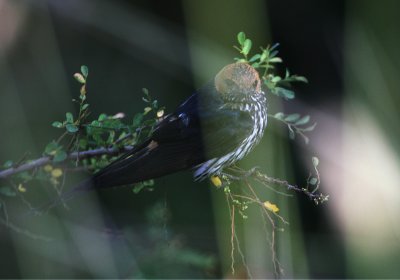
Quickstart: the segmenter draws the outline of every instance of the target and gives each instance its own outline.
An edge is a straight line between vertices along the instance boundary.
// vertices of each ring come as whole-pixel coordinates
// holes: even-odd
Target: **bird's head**
[[[261,93],[261,83],[258,72],[251,66],[246,63],[239,62],[225,66],[216,76],[214,81],[216,90],[225,98],[243,99],[247,99],[251,95],[257,94]]]

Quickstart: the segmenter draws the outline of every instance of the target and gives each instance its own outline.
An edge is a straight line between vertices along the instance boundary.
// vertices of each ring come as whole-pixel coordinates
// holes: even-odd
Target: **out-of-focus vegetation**
[[[62,124],[66,120],[65,111],[77,117],[80,109],[70,102],[81,88],[70,76],[83,64],[91,68],[86,88],[93,117],[105,112],[110,117],[124,111],[126,120],[133,120],[135,113],[143,112],[142,88],[147,87],[168,112],[196,88],[200,86],[235,56],[232,40],[240,29],[253,39],[252,47],[279,41],[281,54],[291,72],[304,74],[311,83],[296,85],[296,99],[284,103],[280,98],[269,98],[271,112],[297,112],[301,115],[311,114],[319,128],[310,133],[310,145],[304,145],[304,141],[287,141],[287,128],[274,121],[270,122],[264,139],[251,155],[240,163],[245,170],[257,165],[262,173],[296,182],[302,180],[313,167],[309,154],[319,156],[319,171],[324,181],[320,189],[330,195],[329,203],[317,208],[304,196],[283,197],[268,190],[258,189],[271,213],[276,207],[291,225],[277,235],[276,252],[288,278],[399,278],[398,256],[399,214],[399,131],[396,125],[398,120],[400,57],[398,51],[399,1],[261,1],[181,1],[173,4],[167,1],[135,3],[131,1],[6,1],[0,1],[0,162],[12,159],[13,163],[40,155],[49,139],[57,139],[60,131],[48,125],[57,120]],[[107,277],[231,277],[231,221],[225,193],[202,183],[193,184],[190,172],[168,176],[156,181],[154,191],[134,195],[131,188],[87,194],[45,215],[24,219],[14,215],[26,211],[28,202],[35,206],[55,197],[57,193],[51,185],[37,181],[2,190],[16,197],[1,195],[2,220],[7,226],[0,227],[2,278]],[[248,208],[247,219],[236,219],[236,232],[248,267],[255,278],[273,277],[272,257],[258,208]],[[169,210],[168,219],[162,219],[167,226],[155,225],[144,215],[153,206]],[[67,187],[82,179],[74,173],[64,177],[55,166],[46,171]],[[246,268],[237,261],[235,277],[246,277]],[[285,79],[285,69],[276,69],[276,74]],[[169,253],[178,251],[181,258],[173,259]],[[155,226],[161,229],[159,234],[149,234]],[[2,185],[12,186],[3,180]]]

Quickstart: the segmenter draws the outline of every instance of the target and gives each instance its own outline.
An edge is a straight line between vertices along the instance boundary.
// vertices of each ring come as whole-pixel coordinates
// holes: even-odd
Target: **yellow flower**
[[[211,178],[210,179],[213,184],[217,187],[223,186],[222,185],[222,183],[221,179],[217,176],[211,176]]]
[[[57,168],[51,171],[51,173],[52,177],[57,178],[61,176],[62,176],[63,172],[60,168]]]
[[[157,113],[157,117],[160,118],[164,115],[164,110],[159,110]]]
[[[268,201],[265,201],[264,204],[263,204],[266,209],[274,213],[276,213],[280,210],[279,209],[276,204],[274,204]]]
[[[44,170],[47,172],[51,172],[53,169],[54,168],[50,165],[48,164],[44,166]]]
[[[26,192],[26,188],[21,184],[18,185],[18,190],[21,192]]]

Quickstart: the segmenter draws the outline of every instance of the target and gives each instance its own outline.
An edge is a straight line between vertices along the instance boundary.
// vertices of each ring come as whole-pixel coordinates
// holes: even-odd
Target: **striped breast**
[[[223,168],[231,165],[244,157],[258,144],[262,137],[267,124],[267,111],[265,95],[262,91],[261,93],[250,97],[252,101],[245,104],[240,104],[237,109],[250,113],[253,122],[252,129],[245,139],[233,150],[222,157],[210,159],[198,166],[194,173],[194,180],[202,180],[213,175],[215,175],[221,172]]]

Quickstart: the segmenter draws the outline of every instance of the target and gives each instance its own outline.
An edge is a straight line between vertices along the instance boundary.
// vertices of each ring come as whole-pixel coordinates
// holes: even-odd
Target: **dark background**
[[[383,134],[394,155],[398,155],[397,128],[390,123],[399,118],[395,105],[399,100],[397,79],[400,57],[396,51],[399,21],[394,11],[399,9],[398,1],[243,1],[75,1],[2,1],[0,5],[0,119],[1,138],[0,161],[17,160],[28,151],[32,157],[39,155],[48,141],[57,137],[59,132],[49,126],[55,120],[62,120],[66,111],[76,110],[70,101],[79,94],[79,86],[72,76],[83,63],[89,67],[88,98],[94,116],[104,112],[108,114],[124,112],[129,118],[143,109],[141,88],[146,87],[169,112],[237,55],[232,47],[236,42],[236,34],[242,30],[252,39],[254,48],[277,42],[284,65],[277,71],[284,73],[285,67],[308,78],[309,84],[296,84],[296,101],[282,102],[271,96],[269,110],[274,113],[280,110],[310,114],[318,123],[317,131],[310,134],[312,140],[309,146],[287,140],[285,128],[272,121],[262,142],[243,163],[244,167],[261,166],[268,174],[301,184],[308,175],[311,155],[320,154],[324,190],[332,196],[326,205],[316,206],[304,196],[283,197],[269,191],[265,192],[266,199],[276,202],[291,225],[278,235],[277,251],[288,278],[339,278],[398,277],[400,273],[395,261],[399,253],[398,243],[397,208],[391,208],[385,197],[396,197],[398,186],[391,188],[392,192],[370,196],[384,199],[372,202],[386,207],[385,218],[395,217],[390,223],[368,228],[381,217],[367,216],[369,212],[359,211],[360,207],[377,207],[357,199],[370,189],[356,189],[355,193],[345,194],[346,186],[358,186],[356,174],[353,183],[346,180],[349,168],[356,173],[365,160],[350,164],[346,159],[347,128],[351,124],[357,129],[358,123],[352,123],[347,119],[362,105],[367,115],[375,121],[380,130],[370,137]],[[20,202],[7,198],[1,199],[8,208],[9,220],[20,228],[56,239],[51,242],[35,240],[4,225],[0,228],[1,244],[1,277],[63,278],[68,277],[155,277],[162,278],[233,277],[230,273],[230,224],[223,192],[212,187],[208,182],[194,183],[190,172],[182,172],[156,180],[155,190],[134,195],[130,188],[108,190],[75,199],[69,203],[69,210],[62,208],[56,210],[49,216],[19,220]],[[249,266],[255,277],[273,277],[270,250],[265,240],[261,218],[255,217],[237,227]],[[52,196],[51,187],[40,185],[28,189],[28,197],[37,203]],[[175,250],[194,252],[200,265],[194,265],[188,252],[181,260],[172,261]],[[243,265],[238,260],[237,277],[245,277]],[[375,181],[367,179],[368,173],[360,171],[375,191]],[[67,179],[67,187],[80,179],[72,176]],[[393,186],[388,173],[388,182],[379,181],[384,186]],[[379,98],[375,92],[368,94],[369,89],[379,89]]]

